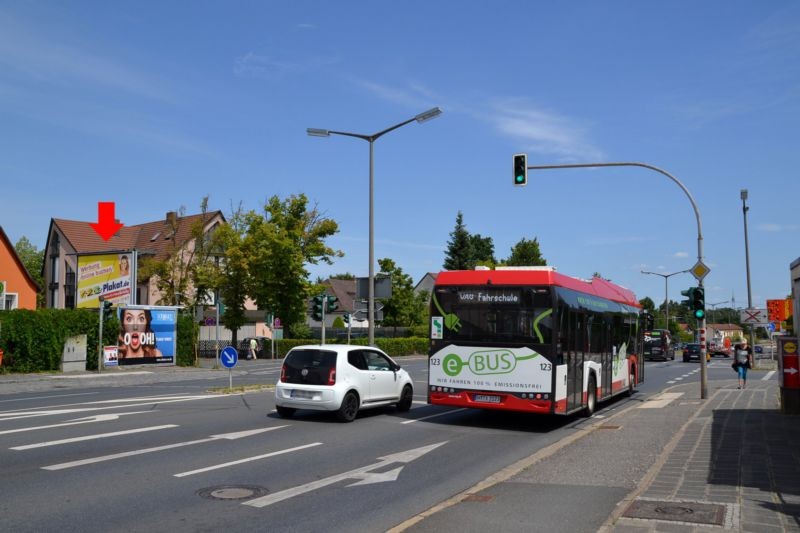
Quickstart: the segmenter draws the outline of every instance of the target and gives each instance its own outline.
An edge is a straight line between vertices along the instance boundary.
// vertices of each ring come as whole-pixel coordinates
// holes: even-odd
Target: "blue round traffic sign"
[[[220,353],[220,360],[223,366],[227,368],[233,368],[237,364],[238,360],[238,352],[234,347],[230,346],[226,346]]]

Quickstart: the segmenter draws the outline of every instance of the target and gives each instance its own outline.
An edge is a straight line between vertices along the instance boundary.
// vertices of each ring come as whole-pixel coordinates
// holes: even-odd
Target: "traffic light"
[[[704,287],[698,287],[694,289],[692,302],[692,306],[693,314],[696,319],[701,319],[705,318],[705,306]]]
[[[336,296],[332,295],[328,295],[326,296],[327,304],[327,310],[328,312],[332,312],[338,309],[338,299]]]
[[[322,321],[323,315],[324,295],[318,295],[313,298],[312,311],[312,318],[318,321]]]
[[[102,302],[103,308],[103,319],[107,321],[110,317],[112,313],[112,305],[113,305],[111,301],[106,300]]]
[[[525,186],[527,183],[527,154],[515,154],[513,157],[513,170],[514,186]]]
[[[350,323],[350,313],[344,313],[344,315],[343,319],[345,324],[349,325]]]
[[[696,288],[692,286],[691,288],[681,291],[681,294],[687,298],[681,301],[681,305],[686,306],[690,311],[694,309],[694,295]]]
[[[654,329],[655,324],[654,317],[653,315],[645,312],[643,316],[643,322],[645,331],[646,330],[650,330]]]

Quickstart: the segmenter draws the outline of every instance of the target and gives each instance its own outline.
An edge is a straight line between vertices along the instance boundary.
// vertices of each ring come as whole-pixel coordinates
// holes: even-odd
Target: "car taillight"
[[[329,371],[327,384],[330,385],[335,385],[336,381],[336,369],[334,368],[330,368]]]
[[[281,368],[280,381],[285,382],[286,378],[286,364],[284,363]]]

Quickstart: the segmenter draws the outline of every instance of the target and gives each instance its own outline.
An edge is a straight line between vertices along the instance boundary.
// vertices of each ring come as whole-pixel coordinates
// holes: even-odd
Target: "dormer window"
[[[156,241],[159,236],[160,236],[161,232],[157,232],[151,237],[150,242],[152,242]]]

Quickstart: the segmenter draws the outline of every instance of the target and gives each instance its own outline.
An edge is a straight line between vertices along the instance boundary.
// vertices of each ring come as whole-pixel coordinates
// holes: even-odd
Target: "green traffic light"
[[[523,183],[524,181],[524,176],[520,175],[517,175],[515,178],[516,183],[519,184]]]
[[[698,309],[694,311],[694,315],[696,319],[703,319],[705,316],[705,311],[702,309]]]

